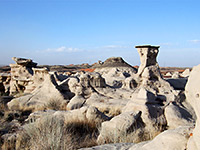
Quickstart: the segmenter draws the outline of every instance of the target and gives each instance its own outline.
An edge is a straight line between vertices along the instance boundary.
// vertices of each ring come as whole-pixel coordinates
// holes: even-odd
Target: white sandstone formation
[[[10,85],[11,76],[10,73],[0,73],[0,93],[9,93]]]
[[[76,94],[70,101],[67,105],[67,109],[70,110],[77,109],[82,107],[86,100],[82,95],[78,94]]]
[[[15,64],[10,64],[11,69],[11,73],[10,90],[10,94],[13,95],[18,93],[22,94],[23,93],[31,93],[34,89],[42,84],[44,80],[45,75],[49,73],[48,72],[46,68],[37,68],[37,63],[34,62],[30,59],[19,58],[13,57],[12,59],[17,63]]]
[[[180,78],[180,75],[178,71],[174,71],[176,72],[173,72],[172,77],[173,79],[177,79]]]
[[[8,104],[9,109],[13,110],[17,109],[30,108],[28,107],[35,109],[39,109],[40,107],[44,107],[44,105],[48,103],[50,101],[59,101],[64,102],[64,97],[60,91],[59,92],[58,86],[53,75],[51,75],[47,74],[44,78],[45,79],[41,86],[39,86],[33,91],[29,94],[27,94],[23,96],[16,98],[15,98],[11,101]]]
[[[95,72],[97,72],[101,74],[104,79],[105,77],[106,84],[107,84],[114,87],[121,87],[122,85],[122,81],[123,81],[127,78],[131,76],[134,76],[136,72],[136,69],[131,66],[124,61],[121,57],[113,57],[109,58],[104,62],[96,67]]]
[[[165,75],[165,76],[172,77],[172,73],[171,72],[167,72]]]
[[[85,107],[81,107],[83,108],[67,111],[60,111],[50,110],[42,111],[38,111],[31,113],[27,119],[26,118],[26,122],[34,122],[38,120],[44,116],[52,116],[63,117],[66,123],[67,122],[79,121],[82,122],[96,122],[94,123],[99,124],[105,121],[111,120],[110,119],[110,118],[101,112],[96,108],[91,106],[83,106]]]
[[[187,143],[191,129],[189,126],[182,126],[184,127],[180,127],[173,130],[169,130],[165,131],[157,136],[151,141],[147,142],[143,142],[132,146],[129,150],[186,150],[187,146]]]
[[[132,98],[126,105],[123,109],[122,112],[127,112],[132,111],[134,112],[141,111],[141,118],[145,125],[145,130],[151,134],[153,135],[156,132],[160,132],[166,127],[167,123],[167,121],[164,115],[164,109],[163,105],[159,104],[159,103],[156,99],[155,95],[152,93],[151,93],[143,88],[142,87],[136,96],[135,93],[132,97]]]
[[[60,105],[64,104],[67,111],[55,111],[51,110],[36,112],[32,113],[27,120],[36,121],[44,115],[62,116],[65,121],[85,121],[94,122],[101,127],[97,142],[102,143],[121,141],[124,135],[136,137],[130,142],[138,142],[136,139],[147,134],[150,138],[156,136],[153,140],[136,144],[125,144],[123,149],[141,150],[153,149],[174,150],[178,149],[183,150],[188,146],[188,150],[192,149],[196,150],[200,148],[198,141],[200,141],[199,132],[199,120],[200,110],[198,100],[200,96],[199,86],[200,82],[199,78],[200,66],[194,68],[189,77],[186,89],[187,102],[191,104],[194,108],[197,116],[196,126],[192,136],[187,144],[188,139],[192,129],[195,117],[188,108],[184,99],[184,87],[186,82],[178,88],[173,88],[170,83],[163,79],[157,60],[158,51],[159,46],[143,45],[145,46],[136,46],[140,56],[141,64],[137,73],[136,69],[129,65],[121,57],[113,57],[108,59],[104,62],[99,63],[96,67],[95,72],[91,73],[82,71],[75,74],[62,75],[55,72],[49,72],[44,68],[35,68],[36,65],[31,60],[14,58],[17,64],[11,66],[11,93],[17,92],[24,92],[22,97],[15,98],[8,103],[8,108],[12,110],[28,108],[34,108],[36,110],[46,105],[52,100]],[[114,149],[118,147],[123,150],[122,144],[111,146]],[[110,146],[95,147],[94,149],[103,149]],[[157,136],[159,132],[164,132]]]
[[[140,56],[140,61],[141,63],[138,70],[137,74],[140,75],[141,75],[145,68],[149,66],[156,65],[157,65],[157,60],[156,60],[159,50],[158,51],[159,46],[144,45],[140,46],[135,46],[135,49],[136,47]]]
[[[190,69],[188,68],[189,69],[185,69],[183,73],[180,75],[185,78],[189,77],[190,73]]]
[[[188,82],[186,86],[186,99],[192,106],[193,107],[196,114],[197,118],[195,126],[195,128],[192,135],[189,140],[187,147],[187,150],[199,150],[200,148],[200,114],[200,65],[194,67],[193,68],[188,79]]]
[[[140,59],[141,63],[137,73],[137,77],[138,76],[136,80],[138,84],[138,87],[143,87],[156,95],[160,95],[160,97],[164,98],[165,101],[174,101],[175,98],[178,93],[173,89],[168,82],[163,79],[161,73],[160,74],[160,69],[156,59],[159,49],[158,51],[159,46],[143,45],[145,46],[136,46],[136,47],[138,50],[140,57]]]
[[[97,141],[99,144],[103,144],[109,141],[112,142],[120,142],[120,137],[124,135],[125,136],[127,135],[128,137],[128,133],[130,133],[135,132],[135,139],[137,135],[138,136],[139,133],[136,133],[136,131],[138,128],[142,128],[143,127],[143,123],[141,122],[140,121],[141,112],[140,111],[136,113],[132,112],[126,112],[119,115],[113,118],[109,121],[106,121],[102,123],[102,128],[101,126],[100,134],[98,137]]]
[[[170,129],[174,129],[180,126],[186,126],[184,125],[192,126],[193,124],[193,119],[190,113],[183,107],[178,105],[174,102],[170,102],[168,106],[166,106],[165,111],[164,113],[167,121],[168,128]]]

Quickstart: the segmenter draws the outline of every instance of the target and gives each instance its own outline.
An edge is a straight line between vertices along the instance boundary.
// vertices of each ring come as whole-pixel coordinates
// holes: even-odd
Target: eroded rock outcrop
[[[194,67],[193,68],[190,74],[187,85],[186,86],[186,100],[191,104],[195,111],[197,118],[195,126],[195,128],[192,135],[189,140],[187,148],[189,150],[198,150],[200,149],[200,145],[199,140],[200,142],[200,100],[199,102],[200,98],[200,65]]]
[[[10,83],[11,77],[10,73],[0,73],[0,94],[2,94],[3,96],[4,93],[9,94],[10,88]]]
[[[53,75],[47,74],[44,81],[41,85],[42,86],[38,86],[34,91],[29,94],[24,94],[26,95],[16,98],[15,98],[10,102],[8,104],[9,109],[14,110],[16,110],[28,108],[38,109],[43,108],[45,104],[46,104],[50,101],[63,101],[64,103],[64,97],[60,91],[59,92],[58,86]]]
[[[11,69],[11,73],[10,90],[10,95],[14,95],[18,93],[22,94],[23,93],[31,93],[34,89],[42,84],[44,80],[45,75],[49,74],[47,68],[37,68],[37,63],[33,62],[31,59],[19,58],[13,57],[12,59],[17,63],[15,64],[10,64]]]
[[[180,75],[185,78],[189,77],[190,73],[190,69],[188,68],[189,69],[185,69],[183,73]]]
[[[10,94],[23,93],[26,88],[26,86],[30,83],[28,82],[33,82],[32,75],[33,77],[33,72],[32,68],[36,66],[36,63],[33,63],[32,60],[28,59],[19,58],[13,57],[12,59],[17,63],[15,64],[10,64],[11,70],[11,75],[10,90]]]
[[[140,111],[136,113],[132,112],[126,112],[119,115],[113,118],[109,121],[103,122],[102,125],[101,129],[100,134],[97,141],[99,144],[103,144],[109,142],[113,143],[114,142],[122,142],[122,141],[123,136],[128,136],[128,134],[135,133],[135,138],[136,140],[140,133],[135,131],[138,130],[140,127],[141,129],[144,125],[141,119],[140,120],[141,113]],[[133,141],[134,143],[134,140]]]
[[[145,46],[136,46],[136,47],[138,50],[140,57],[141,64],[138,70],[137,75],[138,75],[137,79],[138,87],[140,86],[144,87],[156,95],[161,95],[159,96],[165,97],[165,101],[174,101],[176,96],[178,93],[172,88],[168,82],[163,79],[161,73],[160,74],[160,69],[156,59],[159,49],[158,51],[159,46],[143,45]]]
[[[126,63],[122,58],[118,57],[109,58],[104,62],[100,62],[94,72],[85,72],[83,71],[72,74],[65,75],[54,72],[50,72],[45,68],[35,68],[36,64],[31,60],[14,58],[17,64],[11,65],[11,78],[12,92],[23,92],[23,96],[14,99],[8,103],[8,107],[12,110],[30,108],[38,109],[43,111],[32,113],[29,117],[27,121],[31,120],[35,121],[44,115],[61,116],[66,121],[83,121],[93,122],[101,126],[100,134],[98,138],[98,143],[123,142],[124,138],[130,137],[130,142],[138,142],[142,140],[149,140],[155,137],[152,141],[145,142],[138,144],[130,144],[134,146],[130,149],[154,149],[158,149],[162,146],[164,150],[171,149],[184,149],[187,147],[187,142],[194,122],[193,115],[188,111],[184,101],[180,94],[184,95],[183,88],[177,89],[172,87],[161,75],[159,66],[156,59],[159,51],[157,46],[143,45],[145,46],[136,46],[140,56],[141,64],[137,73],[136,69]],[[189,77],[189,82],[186,89],[187,99],[195,108],[196,114],[199,111],[198,104],[199,93],[198,88],[200,81],[194,79],[198,77],[199,67],[196,67]],[[191,149],[192,142],[198,150],[199,133],[198,128],[199,120],[197,119],[197,124],[193,135],[190,139],[188,146]],[[63,105],[65,111],[60,111],[50,110],[44,111],[44,106],[45,108],[52,99],[55,104]],[[178,127],[187,125],[187,127]],[[130,148],[129,144],[126,148]],[[176,139],[173,141],[174,136]],[[197,88],[193,88],[195,85]],[[197,118],[199,118],[198,113]]]

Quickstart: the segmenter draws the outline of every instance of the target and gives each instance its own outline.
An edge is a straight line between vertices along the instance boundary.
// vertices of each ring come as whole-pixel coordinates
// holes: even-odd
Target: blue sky
[[[160,66],[191,67],[200,63],[200,8],[200,0],[56,0],[0,0],[0,64],[6,64],[13,63],[11,57],[19,57],[30,58],[41,64],[49,64],[62,65],[87,63],[91,64],[100,60],[104,61],[108,58],[113,56],[117,57],[119,56],[132,65],[140,65],[139,56],[134,46],[144,44],[161,45],[158,60]]]

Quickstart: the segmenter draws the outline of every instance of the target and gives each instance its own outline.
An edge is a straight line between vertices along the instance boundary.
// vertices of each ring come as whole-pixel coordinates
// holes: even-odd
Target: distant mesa
[[[93,67],[94,68],[104,68],[108,67],[112,68],[119,67],[125,67],[132,68],[136,71],[137,70],[122,59],[124,58],[120,57],[112,57],[110,58],[109,58],[104,62],[99,61],[97,65],[96,63]]]

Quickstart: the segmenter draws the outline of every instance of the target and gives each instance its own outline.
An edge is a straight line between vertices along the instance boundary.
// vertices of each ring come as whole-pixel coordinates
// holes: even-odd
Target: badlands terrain
[[[157,57],[159,50],[159,46],[143,45],[141,46],[136,46],[141,62],[140,66],[132,66],[127,63],[120,57],[115,57],[109,58],[103,62],[99,61],[92,65],[87,64],[77,65],[55,66],[38,66],[33,60],[13,57],[15,63],[0,68],[0,146],[2,150],[68,150],[72,149],[93,150],[200,150],[200,124],[199,120],[200,110],[200,65],[190,68],[160,68],[157,61]]]

